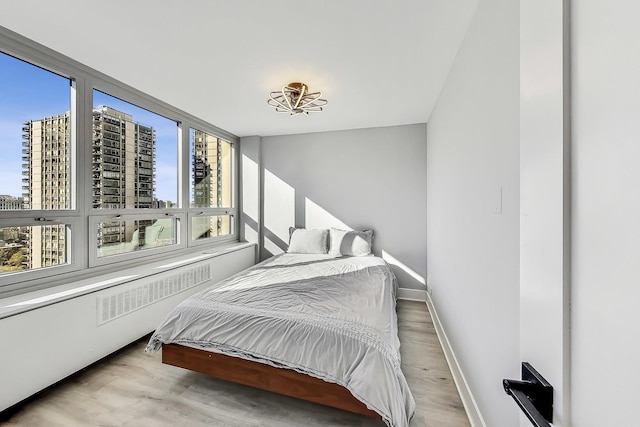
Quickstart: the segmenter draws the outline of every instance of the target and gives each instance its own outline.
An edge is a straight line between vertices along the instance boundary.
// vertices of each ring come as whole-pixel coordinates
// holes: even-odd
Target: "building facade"
[[[131,115],[118,111],[106,106],[99,106],[93,110],[93,145],[92,149],[93,193],[92,204],[94,208],[152,208],[154,203],[155,181],[155,133],[152,127],[133,122]]]
[[[22,198],[8,195],[0,195],[0,210],[19,210],[23,209],[24,202]]]

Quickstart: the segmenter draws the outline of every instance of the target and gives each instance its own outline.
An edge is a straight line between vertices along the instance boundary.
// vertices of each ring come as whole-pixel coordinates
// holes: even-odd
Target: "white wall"
[[[518,408],[502,389],[501,378],[519,378],[519,78],[519,3],[511,0],[481,0],[427,127],[427,261],[433,301],[456,356],[487,426],[494,427],[511,427],[518,424]]]
[[[572,276],[572,424],[577,427],[638,425],[637,405],[640,394],[635,376],[640,354],[640,311],[637,306],[640,299],[640,62],[640,27],[637,22],[640,15],[640,3],[631,1],[612,1],[583,0],[573,2],[572,34],[573,38],[573,253]]]
[[[332,228],[374,229],[374,253],[387,259],[396,273],[401,287],[412,289],[425,289],[426,263],[426,124],[401,126],[282,136],[262,137],[260,141],[262,212],[262,259],[286,250],[288,242],[288,228],[293,225],[310,228]],[[253,139],[243,138],[241,144],[248,142],[253,145]]]

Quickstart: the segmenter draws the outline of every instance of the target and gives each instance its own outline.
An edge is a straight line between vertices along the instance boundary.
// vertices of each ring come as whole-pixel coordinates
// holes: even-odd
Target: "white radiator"
[[[136,280],[134,284],[124,289],[117,287],[114,291],[102,293],[97,297],[97,326],[125,315],[133,311],[141,309],[151,304],[207,282],[212,278],[210,262],[202,262],[195,265],[176,269],[171,272]]]

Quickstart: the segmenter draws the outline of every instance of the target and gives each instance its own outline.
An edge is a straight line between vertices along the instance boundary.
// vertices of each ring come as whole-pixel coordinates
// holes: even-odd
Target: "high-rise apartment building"
[[[47,209],[70,209],[70,195],[71,181],[70,169],[71,165],[70,148],[70,113],[48,117],[38,120],[33,120],[23,124],[23,172],[24,208],[36,210]]]
[[[93,155],[92,160],[93,182],[93,196],[92,203],[94,208],[148,208],[153,207],[154,200],[155,170],[155,133],[152,127],[133,122],[131,115],[123,113],[106,106],[99,106],[93,110]]]
[[[24,208],[37,210],[46,209],[67,209],[71,207],[70,191],[71,187],[70,124],[70,113],[25,122],[23,126],[23,174]],[[66,227],[62,225],[48,225],[44,226],[25,227],[25,233],[28,244],[27,268],[35,268],[58,265],[66,261]]]
[[[106,106],[99,106],[93,110],[92,161],[92,207],[97,208],[150,208],[154,206],[155,164],[155,133],[152,127],[133,122],[132,116]],[[27,122],[23,125],[23,196],[26,209],[67,209],[71,207],[70,150],[70,114],[65,114]],[[36,227],[28,227],[29,252],[28,269],[64,263],[66,259],[65,234],[67,229],[62,225],[45,225]],[[98,245],[128,241],[135,230],[115,223],[98,231]],[[145,239],[142,232],[139,239]]]

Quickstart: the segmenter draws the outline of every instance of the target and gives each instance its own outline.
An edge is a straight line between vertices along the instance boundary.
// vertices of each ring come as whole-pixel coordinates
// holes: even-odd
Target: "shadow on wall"
[[[245,240],[254,241],[260,246],[261,260],[286,251],[289,238],[289,227],[356,229],[374,229],[373,254],[384,258],[392,267],[402,288],[425,289],[426,265],[426,126],[422,124],[396,127],[259,138],[248,147],[243,138],[243,201],[242,224]]]

